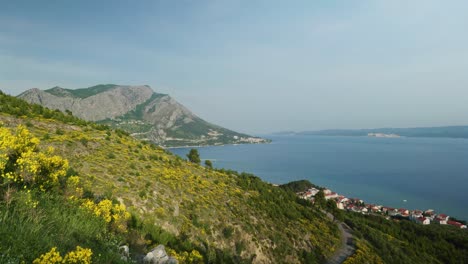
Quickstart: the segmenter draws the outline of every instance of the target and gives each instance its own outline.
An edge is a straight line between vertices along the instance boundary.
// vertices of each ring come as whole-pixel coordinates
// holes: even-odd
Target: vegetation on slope
[[[384,263],[468,263],[468,232],[451,226],[435,225],[425,226],[416,224],[405,220],[397,221],[387,220],[380,216],[366,216],[355,213],[347,213],[345,222],[353,229],[356,236],[366,242],[368,248],[378,254]],[[348,262],[351,263],[363,263],[361,262]]]
[[[436,224],[428,225],[420,225],[403,218],[387,219],[380,215],[365,215],[358,213],[344,211],[337,208],[335,201],[325,199],[322,189],[315,196],[314,207],[324,210],[330,213],[339,221],[343,221],[353,230],[354,242],[348,242],[353,244],[356,250],[353,255],[346,259],[345,264],[364,263],[468,263],[468,233],[466,229],[462,229],[448,225],[440,225]],[[306,190],[311,187],[323,189],[307,181],[302,180],[293,182],[280,186],[281,188],[291,189],[295,192],[301,192]]]
[[[185,259],[189,259],[191,252],[200,252],[204,263],[243,263],[271,261],[293,263],[308,261],[320,263],[335,251],[338,241],[338,229],[322,213],[299,202],[293,193],[270,185],[252,175],[210,169],[181,159],[151,144],[135,140],[124,133],[79,120],[74,117],[57,113],[57,118],[43,114],[51,110],[27,104],[15,98],[0,93],[1,105],[8,104],[6,114],[0,114],[0,120],[6,128],[13,130],[20,124],[26,126],[33,135],[41,140],[39,149],[55,148],[57,154],[68,159],[71,169],[80,177],[83,199],[88,198],[98,205],[103,200],[113,201],[114,205],[124,204],[131,215],[126,233],[113,231],[115,238],[99,240],[100,246],[84,245],[94,250],[129,243],[133,255],[143,254],[154,245],[163,244],[171,248],[171,253]],[[45,249],[52,247],[45,240],[55,241],[50,225],[61,225],[55,213],[44,213],[43,234],[47,235],[37,237],[37,243],[45,243],[40,250],[43,254]],[[66,208],[60,197],[45,198],[40,194],[38,207],[44,206],[44,212],[56,207]],[[63,254],[83,241],[93,240],[86,235],[59,248]],[[73,217],[78,209],[63,210],[63,219]],[[106,237],[96,228],[89,236]],[[2,214],[12,209],[2,201]],[[55,205],[47,206],[48,202],[40,203],[41,199],[56,201]],[[12,217],[9,221],[18,217],[27,217],[35,214],[29,213]],[[23,259],[37,258],[38,251]],[[31,222],[39,221],[32,217]],[[111,256],[102,261],[109,260]]]
[[[87,126],[93,129],[102,130],[106,130],[110,127],[103,125],[97,124],[93,122],[89,122],[78,118],[74,116],[69,112],[64,113],[58,110],[52,110],[37,104],[31,104],[21,99],[7,95],[0,90],[0,113],[7,114],[11,115],[15,117],[21,117],[24,119],[30,118],[34,118],[49,119],[59,121],[66,124],[81,126],[82,127]],[[122,133],[126,132],[120,131]]]
[[[302,192],[307,190],[313,187],[316,188],[320,188],[309,181],[307,180],[297,180],[299,181],[294,181],[284,184],[280,185],[280,188],[291,191],[295,193]]]
[[[52,88],[45,91],[53,95],[62,97],[63,96],[68,96],[70,95],[74,97],[82,98],[82,99],[107,91],[116,87],[118,86],[114,84],[100,84],[102,85],[98,85],[87,88],[75,89],[68,89],[57,87]]]
[[[103,219],[80,204],[94,205],[94,201],[81,199],[82,189],[79,185],[79,176],[72,176],[73,172],[69,170],[68,161],[54,154],[52,147],[45,150],[39,150],[39,139],[31,136],[26,128],[20,125],[13,133],[9,129],[0,127],[0,257],[0,263],[19,263],[25,261],[30,263],[41,255],[53,249],[51,255],[38,260],[33,263],[75,263],[71,260],[85,261],[91,258],[92,252],[91,248],[97,253],[94,258],[99,263],[113,263],[120,262],[120,257],[117,250],[112,250],[119,233],[126,230],[126,217],[120,217],[120,211],[126,216],[125,208],[119,205],[115,205],[118,211],[108,212],[112,219]],[[59,256],[60,252],[68,252],[63,259]],[[112,202],[104,199],[101,203],[107,202],[112,208]],[[102,207],[98,209],[99,213],[103,213]],[[111,228],[107,223],[115,225]]]

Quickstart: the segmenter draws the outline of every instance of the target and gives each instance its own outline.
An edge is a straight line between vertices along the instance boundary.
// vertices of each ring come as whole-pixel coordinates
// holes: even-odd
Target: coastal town
[[[458,221],[456,221],[446,214],[438,213],[432,209],[424,210],[411,210],[404,208],[395,208],[373,204],[368,204],[358,198],[348,198],[329,189],[321,189],[313,187],[305,191],[297,193],[300,198],[308,200],[314,203],[316,194],[317,195],[321,190],[326,200],[334,200],[338,209],[359,213],[366,214],[380,215],[389,219],[405,219],[423,225],[435,224],[456,226],[457,228],[466,229],[467,225]]]

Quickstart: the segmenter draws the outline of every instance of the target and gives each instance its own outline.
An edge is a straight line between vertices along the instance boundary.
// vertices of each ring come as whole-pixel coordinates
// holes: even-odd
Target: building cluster
[[[331,199],[335,201],[338,209],[365,214],[370,214],[381,215],[389,217],[408,219],[409,220],[419,224],[426,225],[433,223],[444,225],[451,225],[460,228],[467,228],[466,225],[456,221],[451,220],[449,216],[445,214],[437,214],[434,210],[430,209],[425,211],[419,210],[410,210],[403,208],[395,208],[372,204],[366,204],[363,200],[356,198],[349,198],[331,191],[330,189],[323,189],[323,193],[326,200],[330,200]],[[311,188],[306,191],[298,193],[299,197],[314,202],[315,196],[320,190],[316,188]]]
[[[239,137],[235,136],[233,136],[238,138],[236,139],[240,142],[245,143],[250,143],[254,144],[259,143],[264,143],[265,141],[266,140],[262,138],[252,137]]]

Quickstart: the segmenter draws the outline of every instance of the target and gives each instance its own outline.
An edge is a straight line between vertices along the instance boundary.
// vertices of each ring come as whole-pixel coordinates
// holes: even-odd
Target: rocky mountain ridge
[[[36,88],[28,90],[17,96],[29,102],[42,105],[51,109],[57,109],[63,112],[69,112],[78,117],[90,121],[101,123],[125,130],[137,138],[151,141],[163,146],[178,146],[211,145],[248,143],[263,143],[268,141],[263,139],[232,131],[205,121],[168,95],[154,92],[149,85],[133,86],[106,84],[75,90],[56,87],[46,90],[41,90]]]

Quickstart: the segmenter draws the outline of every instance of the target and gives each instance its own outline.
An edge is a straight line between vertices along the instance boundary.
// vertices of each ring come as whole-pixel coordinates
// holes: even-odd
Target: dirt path
[[[352,230],[345,223],[341,222],[337,222],[341,235],[341,246],[339,250],[335,252],[333,256],[327,261],[327,264],[339,264],[344,262],[349,256],[353,255],[356,249],[355,250],[355,245],[354,240],[352,234]],[[329,218],[334,221],[334,217],[330,213],[326,213]]]

